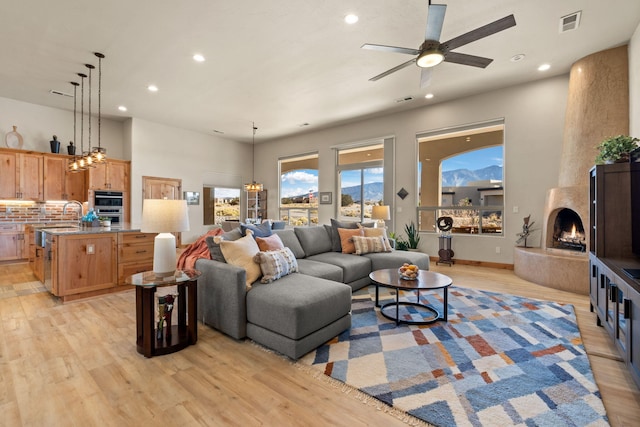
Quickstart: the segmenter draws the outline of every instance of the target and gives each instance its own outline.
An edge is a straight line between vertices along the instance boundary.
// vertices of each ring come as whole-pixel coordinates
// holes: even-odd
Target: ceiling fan
[[[495,21],[442,43],[439,41],[447,5],[433,4],[429,1],[425,40],[418,49],[372,44],[364,44],[361,48],[365,49],[399,53],[417,56],[416,57],[369,79],[371,81],[376,81],[408,66],[414,63],[421,68],[421,88],[427,87],[430,81],[433,67],[444,61],[464,65],[486,68],[494,59],[454,52],[452,50],[517,25],[513,14]]]

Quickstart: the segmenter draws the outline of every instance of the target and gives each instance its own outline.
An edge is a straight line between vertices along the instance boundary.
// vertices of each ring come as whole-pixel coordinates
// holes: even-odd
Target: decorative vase
[[[57,139],[57,135],[53,135],[53,140],[50,141],[50,146],[52,154],[53,153],[59,153],[60,151],[60,143]]]
[[[67,145],[67,149],[68,155],[75,155],[76,148],[73,143],[73,141],[70,141],[68,147]]]

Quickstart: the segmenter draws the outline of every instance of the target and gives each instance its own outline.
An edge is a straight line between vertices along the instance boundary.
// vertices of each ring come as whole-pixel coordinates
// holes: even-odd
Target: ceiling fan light
[[[444,55],[440,51],[436,49],[428,50],[421,53],[417,59],[416,62],[417,65],[422,68],[428,68],[433,67],[441,63],[444,59]]]

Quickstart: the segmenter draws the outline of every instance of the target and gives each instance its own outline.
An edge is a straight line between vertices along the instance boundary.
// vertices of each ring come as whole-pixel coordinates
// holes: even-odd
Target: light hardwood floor
[[[135,351],[135,295],[133,290],[64,304],[46,293],[0,299],[0,426],[67,426],[218,425],[369,426],[406,426],[404,421],[359,400],[331,384],[293,366],[289,360],[266,351],[248,341],[238,342],[200,323],[198,344],[174,354],[146,359]],[[571,303],[575,307],[582,336],[612,426],[637,426],[640,419],[640,394],[604,330],[596,326],[595,314],[589,312],[588,297],[545,288],[517,278],[512,271],[460,265],[434,267],[431,269],[450,275],[456,285]],[[35,280],[25,264],[0,266],[0,286]]]

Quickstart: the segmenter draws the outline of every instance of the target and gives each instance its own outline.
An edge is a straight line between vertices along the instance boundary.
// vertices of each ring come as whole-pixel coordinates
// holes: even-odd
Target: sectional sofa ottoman
[[[248,290],[246,269],[225,262],[218,257],[197,260],[195,267],[203,273],[198,280],[198,317],[206,324],[236,339],[249,338],[264,346],[277,351],[293,359],[297,359],[349,328],[351,324],[351,292],[370,284],[369,272],[384,268],[397,268],[405,262],[413,263],[426,271],[429,267],[429,257],[422,253],[402,251],[381,252],[356,255],[335,251],[339,247],[330,226],[317,226],[273,231],[296,258],[298,271],[267,284],[256,281]],[[242,238],[241,229],[237,228],[222,235],[227,240],[236,240]],[[212,249],[213,242],[207,241]]]

